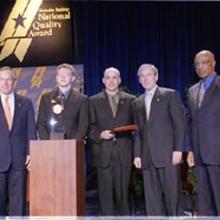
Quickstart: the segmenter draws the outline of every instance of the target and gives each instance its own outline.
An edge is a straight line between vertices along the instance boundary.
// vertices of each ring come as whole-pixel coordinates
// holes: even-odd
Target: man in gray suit
[[[127,93],[119,91],[119,86],[121,82],[120,74],[119,70],[113,67],[105,69],[103,80],[105,86],[105,90],[91,97],[89,101],[90,117],[90,122],[89,137],[93,143],[93,154],[94,166],[97,167],[98,185],[98,189],[101,212],[102,215],[115,215],[114,210],[117,210],[119,215],[129,215],[129,209],[128,198],[130,173],[132,165],[132,134],[128,132],[115,133],[111,130],[117,127],[129,125],[133,123],[132,102],[135,97]]]
[[[134,164],[136,168],[141,168],[143,173],[146,208],[147,215],[178,215],[180,203],[181,191],[181,183],[180,166],[184,144],[185,128],[185,115],[183,106],[178,92],[174,90],[157,86],[158,74],[158,70],[154,65],[148,64],[144,64],[139,67],[138,73],[139,81],[145,90],[145,93],[135,100],[133,104],[135,121],[138,126],[138,131],[136,135],[134,155],[135,154]]]
[[[215,64],[216,64],[214,55],[211,51],[203,50],[196,54],[194,61],[196,72],[198,76],[201,80],[190,88],[188,93],[189,109],[189,132],[191,151],[188,155],[188,163],[190,167],[196,165],[197,179],[198,207],[198,215],[220,215],[220,186],[219,188],[220,180],[220,78],[215,71]]]
[[[44,94],[41,98],[37,123],[37,127],[39,134],[40,139],[46,140],[51,139],[82,139],[86,136],[88,127],[88,101],[87,96],[73,90],[71,85],[76,78],[76,72],[72,65],[63,63],[57,67],[57,73],[56,77],[57,87],[56,89],[48,93]]]

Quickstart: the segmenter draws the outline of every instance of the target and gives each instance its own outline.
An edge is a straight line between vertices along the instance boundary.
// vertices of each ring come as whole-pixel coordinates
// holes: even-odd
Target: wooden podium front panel
[[[30,185],[30,215],[53,216],[59,215],[60,216],[68,216],[85,215],[85,204],[84,181],[84,145],[82,141],[68,140],[49,140],[47,141],[31,141],[30,156],[31,156]]]

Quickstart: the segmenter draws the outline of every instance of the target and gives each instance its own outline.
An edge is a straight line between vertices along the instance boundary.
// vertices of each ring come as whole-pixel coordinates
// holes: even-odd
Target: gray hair
[[[137,73],[139,77],[140,75],[140,73],[146,68],[151,68],[154,72],[155,75],[159,75],[158,69],[152,64],[142,64],[139,68]]]
[[[7,66],[2,66],[4,67],[0,67],[0,73],[2,71],[6,71],[4,70],[9,71],[10,71],[11,75],[11,76],[14,81],[17,80],[17,77],[15,72],[11,67]]]

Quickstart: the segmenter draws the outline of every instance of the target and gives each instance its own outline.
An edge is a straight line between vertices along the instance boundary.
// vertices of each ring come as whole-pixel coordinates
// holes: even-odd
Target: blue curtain
[[[102,82],[103,71],[110,66],[115,66],[121,71],[122,85],[127,87],[133,94],[139,94],[143,91],[138,82],[137,75],[137,68],[143,63],[151,63],[156,65],[159,70],[159,85],[178,89],[184,98],[185,96],[185,90],[197,80],[193,65],[194,56],[199,50],[208,49],[214,52],[216,56],[217,64],[220,59],[220,3],[216,2],[115,2],[84,2],[84,58],[85,80],[85,87],[87,95],[92,95],[102,90],[103,87]]]

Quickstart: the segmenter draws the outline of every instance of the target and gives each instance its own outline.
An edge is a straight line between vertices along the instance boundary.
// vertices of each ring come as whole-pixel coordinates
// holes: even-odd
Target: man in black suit
[[[117,209],[119,215],[129,215],[129,207],[128,200],[130,171],[132,166],[132,136],[131,132],[124,132],[116,134],[111,130],[114,128],[128,125],[133,123],[132,105],[131,104],[135,97],[127,93],[119,91],[119,86],[121,82],[120,74],[119,70],[113,67],[105,69],[103,80],[105,87],[105,91],[97,94],[90,98],[89,102],[90,116],[90,122],[89,137],[93,143],[93,154],[94,164],[97,168],[98,182],[98,189],[101,211],[101,215],[115,215],[114,209]]]
[[[196,165],[197,181],[198,209],[198,215],[216,215],[220,216],[220,186],[219,188],[220,180],[220,78],[215,71],[215,64],[216,64],[214,55],[211,51],[203,50],[196,54],[194,61],[196,72],[198,76],[201,80],[190,88],[188,93],[189,109],[189,126],[190,134],[189,132],[191,151],[188,155],[188,163],[190,167]]]
[[[1,67],[0,70],[0,135],[1,142],[0,147],[0,216],[8,215],[13,216],[21,216],[26,214],[25,210],[26,208],[26,169],[29,165],[30,160],[29,157],[29,140],[36,139],[35,123],[34,118],[34,112],[32,104],[30,100],[17,94],[13,91],[16,79],[16,76],[13,70],[9,67]],[[7,214],[7,208],[9,212]]]
[[[51,139],[84,139],[87,133],[88,123],[88,100],[86,96],[77,92],[72,89],[72,84],[76,77],[76,72],[72,65],[68,64],[62,64],[57,67],[57,73],[56,77],[57,87],[56,89],[50,92],[43,95],[40,102],[37,124],[40,139],[46,140]]]
[[[156,83],[158,79],[158,70],[154,65],[148,64],[144,64],[139,67],[138,73],[139,81],[145,90],[145,93],[135,100],[133,105],[135,121],[138,126],[138,131],[135,140],[135,148],[134,153],[135,155],[134,164],[137,168],[141,168],[143,173],[146,207],[147,215],[178,215],[181,193],[181,185],[180,164],[184,145],[185,127],[185,118],[184,109],[179,95],[177,91],[171,89],[159,87]]]

